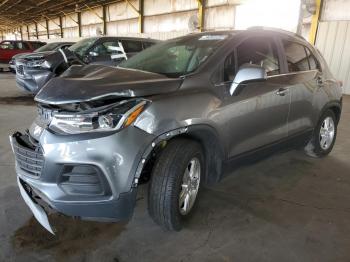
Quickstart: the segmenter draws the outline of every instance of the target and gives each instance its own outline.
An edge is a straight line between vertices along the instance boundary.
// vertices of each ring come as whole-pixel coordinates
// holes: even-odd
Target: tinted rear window
[[[142,51],[142,43],[139,41],[127,40],[123,40],[122,42],[124,50],[127,53],[133,53]]]

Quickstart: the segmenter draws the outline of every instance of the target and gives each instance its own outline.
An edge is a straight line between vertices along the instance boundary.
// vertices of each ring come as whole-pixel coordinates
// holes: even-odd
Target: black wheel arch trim
[[[205,124],[194,124],[196,125],[187,126],[171,130],[158,136],[149,144],[144,152],[138,165],[136,171],[133,186],[136,187],[137,185],[143,169],[147,161],[150,157],[154,149],[163,142],[172,139],[179,137],[186,137],[198,141],[202,146],[204,151],[206,163],[206,172],[204,182],[207,186],[215,183],[219,181],[222,174],[223,162],[225,158],[225,151],[223,145],[220,140],[217,132],[214,128],[209,125]]]
[[[337,119],[337,125],[340,119],[342,108],[342,98],[339,100],[335,100],[327,102],[323,107],[320,112],[318,116],[317,122],[318,122],[321,116],[328,110],[335,107],[339,110],[339,113],[340,114],[336,115]]]

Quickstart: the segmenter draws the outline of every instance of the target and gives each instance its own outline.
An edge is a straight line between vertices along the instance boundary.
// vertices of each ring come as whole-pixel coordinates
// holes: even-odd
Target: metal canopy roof
[[[25,25],[45,19],[56,18],[65,14],[74,13],[72,12],[77,12],[119,1],[113,0],[0,0],[0,30],[6,30],[11,29]]]

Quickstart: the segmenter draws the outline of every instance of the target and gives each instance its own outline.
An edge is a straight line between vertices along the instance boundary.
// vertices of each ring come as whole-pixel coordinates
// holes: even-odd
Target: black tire
[[[167,230],[178,231],[182,229],[184,221],[192,215],[195,204],[198,199],[198,193],[193,207],[190,210],[188,214],[184,215],[181,214],[179,204],[179,198],[182,182],[186,168],[192,159],[198,159],[200,164],[200,182],[203,181],[204,167],[204,157],[201,145],[193,140],[182,138],[169,141],[167,145],[157,158],[152,171],[151,180],[149,191],[148,203],[148,207],[150,215],[155,222]]]
[[[306,154],[312,157],[316,157],[318,158],[323,157],[327,155],[331,152],[335,142],[337,133],[337,120],[335,115],[333,111],[331,110],[326,110],[322,115],[319,120],[318,124],[314,130],[312,137],[306,146],[305,149]],[[334,125],[334,135],[333,140],[330,145],[327,149],[325,149],[321,147],[320,138],[320,133],[323,122],[327,117],[328,117],[332,118]]]

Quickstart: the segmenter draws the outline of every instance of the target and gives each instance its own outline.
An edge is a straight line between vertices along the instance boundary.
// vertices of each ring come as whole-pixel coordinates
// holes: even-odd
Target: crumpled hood
[[[42,59],[51,54],[55,52],[56,51],[44,51],[46,52],[41,52],[25,53],[19,54],[13,57],[13,58],[17,59],[26,60],[31,60]]]
[[[138,97],[166,93],[176,91],[182,83],[182,79],[178,78],[169,78],[163,75],[136,70],[112,67],[100,65],[90,65],[78,66],[72,66],[60,76],[52,79],[39,91],[35,98],[36,101],[48,104],[62,104],[96,100],[105,97]]]

